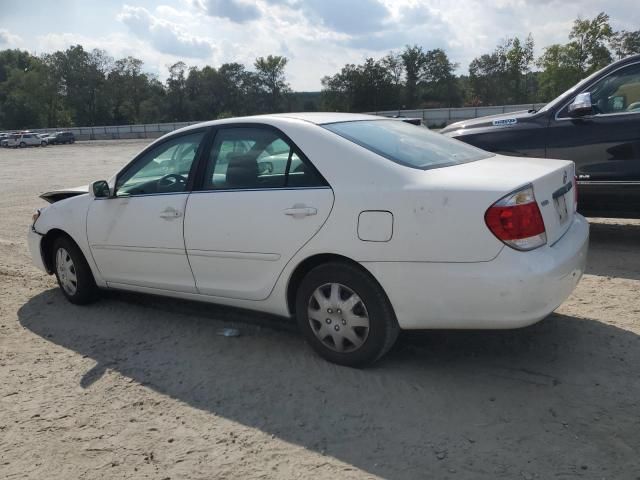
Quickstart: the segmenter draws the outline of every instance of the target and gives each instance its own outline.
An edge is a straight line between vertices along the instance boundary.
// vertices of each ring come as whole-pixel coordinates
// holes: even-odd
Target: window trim
[[[208,145],[208,140],[211,135],[211,127],[201,127],[170,135],[158,142],[153,142],[146,147],[139,153],[115,175],[113,198],[133,198],[145,196],[169,195],[190,193],[196,180],[194,177],[197,172],[197,167],[205,149]],[[196,154],[190,168],[188,180],[184,190],[180,192],[163,192],[144,194],[140,194],[117,196],[117,187],[119,179],[132,168],[151,151],[167,143],[182,137],[193,135],[199,133],[204,133],[203,137],[199,144]]]
[[[595,79],[591,82],[583,87],[582,90],[574,92],[566,102],[555,112],[554,117],[555,121],[563,121],[581,119],[587,119],[606,118],[629,115],[635,115],[640,114],[640,111],[622,112],[589,115],[585,117],[572,117],[567,115],[563,116],[560,116],[561,112],[567,108],[575,99],[578,94],[588,92],[592,86],[621,70],[630,67],[636,67],[640,66],[640,61],[636,61],[620,66],[603,76]]]
[[[255,191],[288,190],[295,190],[324,189],[331,188],[330,184],[309,159],[288,135],[278,128],[270,124],[253,122],[238,122],[211,126],[212,131],[204,154],[200,156],[199,161],[195,175],[192,193],[213,192],[232,192]],[[288,178],[285,179],[285,185],[281,187],[255,188],[233,188],[217,189],[205,188],[205,177],[206,169],[212,149],[215,143],[218,133],[223,130],[240,128],[249,128],[269,130],[275,133],[290,146],[290,152],[296,153],[300,159],[320,180],[323,185],[304,187],[292,187],[288,186]],[[218,158],[213,165],[214,171]]]

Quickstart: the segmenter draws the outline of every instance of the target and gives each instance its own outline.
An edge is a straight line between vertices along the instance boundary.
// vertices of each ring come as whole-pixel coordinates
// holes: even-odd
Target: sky
[[[295,91],[320,91],[322,76],[336,74],[346,63],[360,63],[368,57],[380,58],[390,51],[398,51],[408,44],[419,44],[425,49],[443,48],[458,66],[458,73],[466,73],[470,60],[493,49],[506,37],[533,35],[539,55],[548,44],[565,43],[575,17],[592,18],[602,10],[609,14],[614,30],[640,30],[640,11],[637,0],[598,1],[594,0],[251,0],[54,0],[0,0],[0,49],[21,48],[38,55],[80,44],[88,49],[99,48],[116,58],[132,55],[143,60],[147,71],[165,80],[168,66],[180,60],[191,66],[211,65],[216,67],[226,62],[240,62],[251,68],[256,57],[272,54],[286,56],[289,60],[286,71],[287,79]]]

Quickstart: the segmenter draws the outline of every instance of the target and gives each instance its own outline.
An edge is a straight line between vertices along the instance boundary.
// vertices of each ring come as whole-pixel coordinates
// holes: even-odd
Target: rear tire
[[[296,316],[299,327],[307,341],[318,354],[330,362],[351,367],[364,367],[370,365],[383,356],[395,343],[400,330],[391,305],[385,293],[373,278],[361,269],[347,263],[333,262],[318,266],[309,272],[302,281],[296,294]]]
[[[19,145],[20,148],[25,148],[27,146],[25,142],[21,142]]]
[[[91,270],[84,256],[78,246],[67,237],[60,237],[53,242],[52,256],[54,271],[59,285],[65,297],[72,303],[82,305],[90,303],[94,301],[98,298],[98,290]]]

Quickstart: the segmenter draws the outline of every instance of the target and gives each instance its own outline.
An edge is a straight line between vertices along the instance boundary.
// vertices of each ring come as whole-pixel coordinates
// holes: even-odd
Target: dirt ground
[[[146,144],[139,141],[113,141],[20,150],[0,149],[0,478],[93,479],[119,478],[190,479],[283,478],[494,479],[640,479],[640,222],[593,219],[589,269],[572,297],[540,324],[521,330],[500,332],[434,332],[403,335],[395,349],[374,368],[361,371],[335,366],[316,357],[287,321],[222,307],[113,292],[96,304],[81,308],[67,303],[51,279],[31,266],[24,237],[34,209],[44,203],[36,195],[50,189],[79,185],[109,176]],[[239,326],[243,336],[230,338],[215,335],[219,327]]]

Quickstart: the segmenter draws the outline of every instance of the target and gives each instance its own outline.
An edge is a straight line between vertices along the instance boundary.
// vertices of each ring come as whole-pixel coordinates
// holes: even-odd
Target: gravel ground
[[[310,478],[567,479],[640,479],[640,221],[593,219],[589,269],[573,295],[556,312],[535,326],[513,332],[435,332],[403,335],[395,349],[373,369],[360,371],[336,366],[317,359],[287,321],[217,306],[112,292],[97,304],[80,308],[67,303],[51,279],[30,265],[24,237],[33,209],[44,203],[36,195],[51,189],[78,185],[109,176],[146,144],[139,141],[108,141],[0,152],[0,477],[63,479],[147,478],[162,479]],[[217,329],[231,325],[240,327],[243,336],[232,338],[216,336]]]

